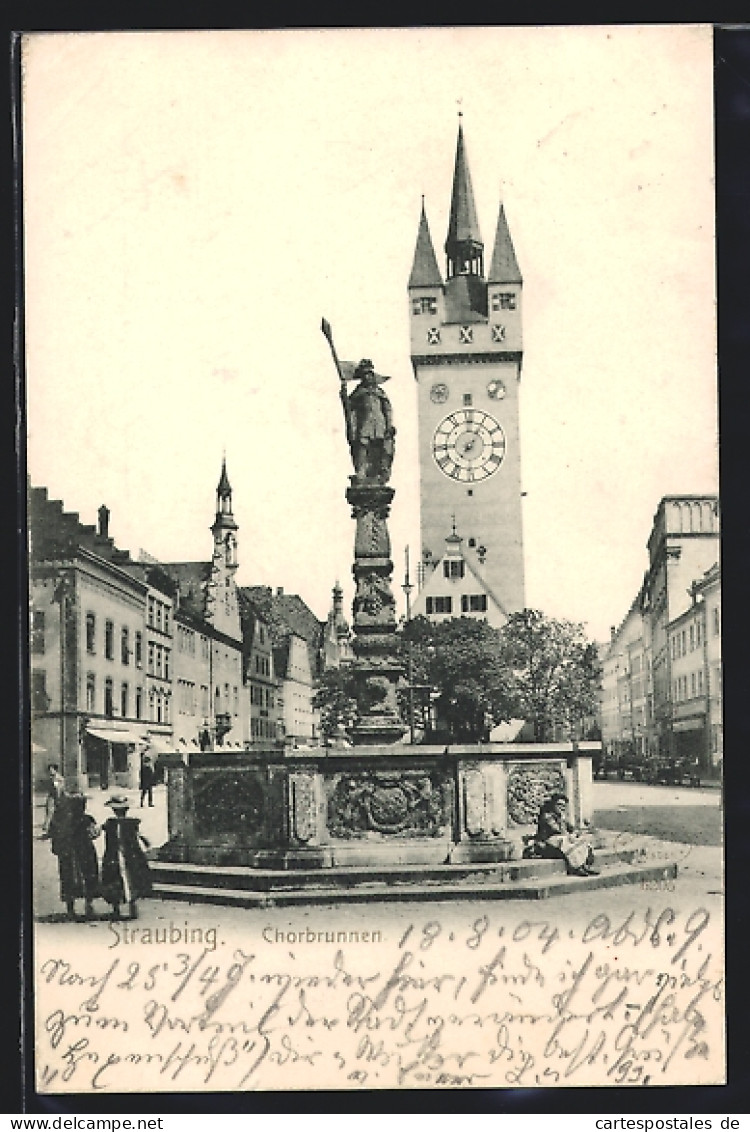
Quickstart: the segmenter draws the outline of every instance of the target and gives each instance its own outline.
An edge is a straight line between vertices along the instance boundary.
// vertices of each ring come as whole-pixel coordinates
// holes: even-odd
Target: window
[[[162,630],[163,620],[163,605],[159,602],[155,602],[156,628],[160,631]]]
[[[164,622],[163,623],[163,630],[165,634],[170,634],[170,611],[168,606],[164,606],[163,613]]]
[[[44,670],[32,670],[31,675],[31,707],[33,712],[45,712],[49,709],[50,701],[46,691],[46,674]]]
[[[160,677],[163,675],[163,650],[161,646],[157,645],[155,647],[156,669],[156,675]]]
[[[424,313],[437,314],[437,299],[434,297],[418,297],[413,300],[413,314],[418,315]]]
[[[696,675],[694,671],[690,676],[691,695],[693,698],[696,694]]]
[[[696,624],[696,647],[700,646],[702,639],[702,625],[699,620]]]
[[[169,680],[170,676],[170,650],[164,647],[164,678]]]
[[[155,607],[155,599],[151,596],[149,596],[148,599],[147,622],[148,626],[153,627],[154,623]]]
[[[426,600],[426,611],[428,615],[433,614],[450,614],[452,611],[452,599],[449,595],[448,597],[438,597],[432,598],[428,597]]]
[[[516,297],[514,293],[501,293],[493,293],[491,301],[493,311],[508,310],[512,310],[516,309]]]
[[[86,710],[89,712],[95,712],[96,708],[96,679],[94,674],[89,672],[86,677]]]
[[[45,651],[45,613],[42,611],[32,611],[31,638],[31,651],[35,654],[43,654]]]
[[[689,645],[690,651],[693,651],[695,647],[695,630],[693,625],[690,625],[689,630]]]
[[[718,606],[716,606],[713,611],[713,631],[714,635],[720,635],[720,610]]]
[[[472,344],[473,340],[473,329],[469,326],[459,326],[459,344]]]
[[[142,719],[143,711],[143,695],[141,686],[136,686],[135,693],[135,716],[138,720]]]
[[[105,621],[105,658],[109,660],[114,660],[114,623],[110,620]]]
[[[239,696],[238,687],[234,685],[233,692],[234,715],[238,717],[239,711]]]
[[[143,641],[141,632],[137,631],[135,634],[135,665],[138,667],[142,667],[143,661]]]
[[[154,665],[155,647],[153,642],[149,641],[148,646],[148,663],[147,670],[150,674],[154,674]]]
[[[466,406],[471,406],[473,402],[472,393],[464,393],[463,396],[463,404]]]
[[[94,613],[88,612],[86,615],[86,649],[89,654],[95,654],[95,642],[96,618]]]
[[[704,685],[704,677],[703,670],[699,670],[697,676],[697,690],[699,695],[703,695]]]
[[[113,683],[112,679],[108,677],[105,681],[105,689],[104,712],[106,716],[111,717],[114,715]]]
[[[205,718],[208,714],[209,710],[209,691],[208,686],[202,685],[200,690],[201,692],[201,713]]]
[[[457,579],[463,578],[465,573],[465,564],[463,560],[446,560],[443,564],[445,577]]]
[[[167,692],[164,697],[164,709],[163,722],[170,723],[170,715],[171,697],[169,693]]]
[[[127,683],[123,683],[121,687],[120,706],[120,713],[123,718],[127,717],[129,712],[129,689]]]
[[[129,665],[130,661],[129,635],[129,631],[127,627],[123,627],[121,634],[121,661],[123,665]]]
[[[479,595],[462,595],[462,612],[487,612],[487,596],[483,594]]]

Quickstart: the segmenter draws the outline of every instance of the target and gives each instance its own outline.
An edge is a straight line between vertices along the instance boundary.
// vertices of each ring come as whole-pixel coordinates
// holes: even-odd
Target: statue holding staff
[[[339,361],[334,345],[330,326],[324,318],[322,329],[329,343],[340,380],[340,396],[344,413],[347,439],[352,457],[356,480],[383,484],[389,481],[394,455],[396,430],[393,424],[392,406],[388,397],[381,386],[389,377],[377,374],[370,359],[364,359],[356,365]],[[347,391],[347,380],[360,382],[350,395]]]

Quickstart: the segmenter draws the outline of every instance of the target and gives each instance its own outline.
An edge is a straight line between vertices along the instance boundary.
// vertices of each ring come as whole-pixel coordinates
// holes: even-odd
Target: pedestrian
[[[112,907],[112,919],[120,919],[120,907],[124,902],[129,905],[130,919],[137,919],[137,899],[151,894],[152,880],[149,865],[143,846],[149,847],[148,841],[139,832],[140,820],[128,816],[129,804],[127,798],[121,795],[110,797],[106,803],[113,811],[114,816],[106,820],[103,826],[105,837],[105,846],[102,860],[101,881],[101,894]]]
[[[57,763],[50,763],[47,768],[48,776],[47,794],[45,801],[45,815],[43,823],[43,829],[41,837],[45,839],[50,837],[50,824],[58,802],[64,791],[65,783],[59,772],[59,767]]]
[[[536,832],[529,837],[524,851],[524,857],[561,858],[565,861],[567,872],[572,875],[585,876],[598,875],[598,870],[594,868],[594,858],[593,847],[587,837],[568,822],[566,816],[568,799],[563,793],[555,793],[540,807]]]
[[[83,794],[77,792],[68,794],[62,793],[58,800],[48,828],[51,841],[51,851],[57,856],[61,899],[65,903],[67,917],[75,920],[75,900],[81,898],[85,901],[85,918],[90,919],[94,917],[93,900],[99,893],[99,868],[97,854],[93,842],[101,831],[92,817],[86,813],[86,799]]]
[[[144,802],[144,798],[148,797],[148,803],[149,807],[153,807],[153,788],[156,777],[156,774],[150,756],[144,755],[141,762],[139,779],[140,795],[140,806],[143,807]]]

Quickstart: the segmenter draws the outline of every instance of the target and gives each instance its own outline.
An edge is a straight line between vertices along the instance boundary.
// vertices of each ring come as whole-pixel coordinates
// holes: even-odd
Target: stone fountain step
[[[512,862],[469,869],[450,866],[428,869],[406,867],[347,870],[296,870],[297,877],[288,872],[273,871],[273,885],[267,875],[272,871],[233,867],[153,864],[154,896],[191,902],[248,907],[334,903],[342,901],[389,901],[465,899],[541,899],[571,892],[674,878],[678,872],[675,863],[635,863],[616,857],[602,855],[597,859],[598,875],[585,877],[567,876],[562,862],[537,860]]]
[[[159,883],[273,891],[291,889],[328,887],[347,888],[380,881],[387,884],[452,883],[472,878],[478,881],[487,879],[515,882],[565,874],[564,862],[553,859],[521,859],[503,862],[472,863],[468,862],[436,865],[410,864],[388,864],[318,868],[275,869],[244,866],[152,861],[151,869]],[[596,854],[597,867],[632,862],[638,853],[635,849],[626,851],[605,850]]]

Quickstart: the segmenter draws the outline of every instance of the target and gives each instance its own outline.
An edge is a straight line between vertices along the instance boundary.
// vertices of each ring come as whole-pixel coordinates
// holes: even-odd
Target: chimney
[[[99,521],[98,528],[98,533],[101,538],[108,538],[110,512],[106,505],[102,504],[98,510],[98,517]]]
[[[277,587],[276,595],[279,596],[283,596],[284,594],[284,589],[281,585]]]

